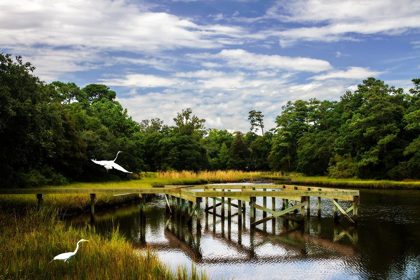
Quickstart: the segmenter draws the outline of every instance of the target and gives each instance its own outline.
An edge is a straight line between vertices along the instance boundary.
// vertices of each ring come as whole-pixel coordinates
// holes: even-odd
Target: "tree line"
[[[1,187],[36,186],[50,184],[63,184],[73,181],[92,181],[128,179],[131,175],[106,170],[93,164],[89,159],[113,159],[117,150],[125,151],[118,159],[119,163],[135,173],[164,170],[247,170],[299,172],[309,175],[328,175],[336,178],[351,177],[385,179],[415,179],[420,177],[420,79],[413,79],[414,86],[407,94],[400,88],[390,87],[380,80],[368,78],[353,92],[348,91],[337,101],[321,101],[317,99],[290,101],[279,110],[275,127],[264,131],[264,116],[261,111],[251,110],[248,115],[251,129],[247,132],[206,129],[204,120],[193,114],[190,108],[184,109],[174,117],[175,125],[169,126],[157,118],[135,122],[116,99],[116,93],[105,85],[91,84],[81,88],[73,83],[54,82],[47,84],[33,74],[34,67],[29,63],[23,63],[21,56],[14,59],[9,55],[0,54],[0,169]]]

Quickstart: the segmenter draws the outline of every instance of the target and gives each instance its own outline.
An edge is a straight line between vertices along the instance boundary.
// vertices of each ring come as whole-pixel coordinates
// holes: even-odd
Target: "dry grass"
[[[158,172],[158,178],[183,179],[198,179],[203,180],[207,182],[235,182],[239,181],[248,180],[252,182],[262,174],[262,172],[247,172],[241,171],[230,170],[226,171],[201,171],[196,173],[191,171],[174,171]]]

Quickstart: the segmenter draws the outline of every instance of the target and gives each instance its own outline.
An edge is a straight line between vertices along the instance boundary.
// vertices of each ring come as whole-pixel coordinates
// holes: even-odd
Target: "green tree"
[[[201,143],[201,140],[204,135],[205,131],[204,125],[205,121],[192,114],[192,110],[189,108],[176,115],[178,116],[174,119],[176,126],[170,129],[169,135],[161,139],[159,142],[160,148],[159,155],[162,160],[161,166],[163,170],[171,169],[180,170],[190,170],[197,171],[208,168],[209,166],[208,160],[205,149]]]
[[[248,170],[248,161],[250,154],[249,150],[244,140],[244,135],[240,132],[235,132],[235,138],[232,143],[230,149],[230,157],[228,163],[228,167],[229,169],[240,170]]]
[[[273,139],[273,143],[269,158],[270,167],[275,170],[290,171],[295,171],[297,163],[297,155],[299,147],[298,142],[302,135],[309,130],[308,101],[298,100],[293,103],[289,101],[286,105],[282,107],[283,111],[281,115],[276,118],[277,131]]]
[[[218,154],[218,169],[222,170],[226,170],[228,168],[228,164],[230,159],[229,149],[227,147],[226,143],[223,143],[221,146],[220,151]]]
[[[251,126],[251,131],[255,131],[256,132],[258,131],[258,127],[261,128],[262,134],[264,137],[264,124],[263,120],[264,116],[261,111],[250,110],[249,113],[248,120],[250,120]]]
[[[116,95],[115,91],[110,90],[110,88],[105,85],[101,84],[90,84],[88,85],[82,89],[85,94],[86,92],[86,95],[89,101],[93,102],[94,101],[105,99],[110,100],[110,101],[115,100],[116,96]]]
[[[34,186],[50,183],[58,184],[67,181],[57,170],[64,172],[79,174],[78,164],[83,157],[84,145],[74,127],[74,122],[59,102],[54,102],[55,92],[51,87],[47,86],[31,73],[35,68],[29,63],[23,63],[22,58],[18,56],[15,61],[8,55],[0,54],[0,113],[0,175],[3,187]]]
[[[413,79],[414,87],[410,91],[410,105],[407,111],[407,114],[404,115],[403,120],[405,125],[404,130],[406,132],[409,143],[405,148],[403,154],[408,157],[407,160],[400,163],[399,173],[401,178],[420,178],[420,110],[420,79]]]
[[[209,129],[206,137],[201,140],[201,142],[205,149],[209,160],[211,170],[226,169],[226,165],[222,164],[219,155],[222,146],[224,143],[226,147],[230,147],[234,137],[231,133],[226,130]]]

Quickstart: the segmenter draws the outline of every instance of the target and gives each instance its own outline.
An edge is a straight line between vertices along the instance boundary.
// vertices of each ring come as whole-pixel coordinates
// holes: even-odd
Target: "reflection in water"
[[[311,201],[311,216],[301,223],[281,218],[269,221],[254,228],[249,228],[249,211],[243,211],[243,215],[237,215],[238,207],[232,207],[230,212],[226,205],[224,218],[219,207],[208,212],[202,211],[199,219],[188,220],[189,216],[183,214],[188,204],[181,211],[165,212],[165,200],[163,196],[151,197],[145,206],[131,205],[112,211],[97,211],[94,216],[81,216],[70,221],[74,225],[88,223],[93,223],[97,232],[105,235],[118,226],[121,233],[132,242],[134,247],[143,248],[148,244],[157,251],[163,261],[171,265],[174,269],[179,265],[190,267],[191,260],[195,262],[198,269],[204,269],[212,278],[259,279],[294,279],[302,277],[313,279],[413,279],[420,277],[420,249],[419,242],[420,228],[417,218],[420,213],[420,207],[417,202],[420,197],[420,193],[365,191],[361,191],[362,203],[360,207],[360,221],[357,227],[344,220],[334,224],[332,201],[322,200],[322,216],[318,218],[317,199]],[[265,204],[271,209],[280,209],[282,204],[280,199],[268,199],[265,203],[258,197],[257,202]],[[255,219],[261,219],[264,215],[258,210]],[[208,202],[212,206],[213,198]]]

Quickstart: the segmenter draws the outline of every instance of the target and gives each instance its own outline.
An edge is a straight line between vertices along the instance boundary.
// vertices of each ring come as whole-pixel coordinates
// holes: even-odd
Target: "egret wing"
[[[66,260],[70,258],[71,256],[72,258],[73,252],[66,252],[68,253],[63,253],[58,255],[54,257],[54,260]]]
[[[94,160],[92,158],[92,162],[94,162],[96,164],[103,166],[107,165],[109,162],[110,161],[106,161],[104,160],[100,161]]]
[[[112,166],[114,166],[112,167],[118,170],[126,173],[131,173],[129,174],[133,173],[126,170],[122,167],[119,165],[115,163],[114,162]]]

